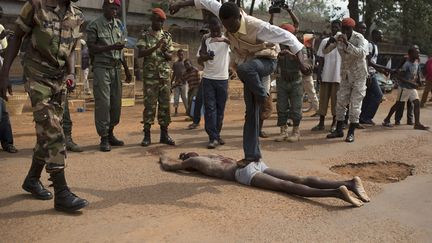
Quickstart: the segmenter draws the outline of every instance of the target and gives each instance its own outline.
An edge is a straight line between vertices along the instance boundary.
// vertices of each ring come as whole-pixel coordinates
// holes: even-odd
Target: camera
[[[272,0],[271,3],[270,7],[269,8],[269,12],[270,14],[279,13],[281,12],[281,8],[285,6],[286,5],[285,0]]]

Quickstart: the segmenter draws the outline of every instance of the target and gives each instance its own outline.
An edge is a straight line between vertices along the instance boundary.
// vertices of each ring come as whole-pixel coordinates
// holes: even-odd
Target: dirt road
[[[119,138],[124,139],[127,145],[107,153],[98,152],[98,140],[93,123],[93,111],[72,114],[74,125],[74,139],[87,150],[82,154],[68,153],[67,179],[74,192],[90,201],[90,205],[81,214],[69,215],[53,210],[53,201],[37,201],[21,190],[21,185],[30,163],[32,148],[35,142],[34,129],[30,112],[12,118],[16,144],[20,152],[14,156],[0,151],[0,242],[218,242],[429,242],[432,237],[432,195],[430,191],[432,184],[432,136],[431,132],[417,131],[405,125],[387,130],[378,125],[358,132],[355,144],[348,144],[339,140],[325,140],[325,133],[313,133],[309,131],[318,121],[306,114],[301,126],[302,140],[297,144],[277,143],[273,141],[278,132],[274,117],[265,123],[265,129],[273,137],[261,140],[264,159],[268,165],[301,175],[313,175],[336,179],[348,178],[328,170],[333,165],[371,161],[398,161],[415,166],[414,175],[396,183],[384,184],[365,181],[365,186],[373,201],[360,208],[352,208],[347,203],[333,199],[306,199],[255,189],[224,181],[211,179],[192,173],[170,173],[161,171],[157,163],[159,152],[165,151],[173,157],[184,151],[211,152],[242,159],[242,129],[244,109],[242,100],[230,100],[222,134],[227,143],[213,151],[206,150],[206,135],[202,128],[193,131],[185,130],[189,122],[184,121],[185,116],[175,117],[171,129],[172,136],[177,140],[178,146],[170,147],[155,144],[147,148],[139,146],[142,136],[141,119],[142,105],[123,109],[122,120],[116,132]],[[376,121],[380,122],[393,102],[390,97],[380,108]],[[422,121],[432,126],[432,105],[422,110]],[[158,131],[156,125],[153,129],[153,141],[158,141]],[[44,172],[42,182],[48,186],[47,176]]]

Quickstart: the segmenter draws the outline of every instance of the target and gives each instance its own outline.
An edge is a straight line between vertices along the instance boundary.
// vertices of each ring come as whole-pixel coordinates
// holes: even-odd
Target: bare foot
[[[351,191],[353,192],[364,202],[370,202],[370,199],[366,192],[364,188],[361,180],[360,177],[356,176],[352,179],[353,186],[352,184]]]
[[[338,188],[342,195],[341,199],[347,202],[352,204],[354,206],[359,207],[363,205],[363,203],[362,201],[357,199],[357,198],[352,197],[349,193],[349,191],[346,186],[341,186]]]

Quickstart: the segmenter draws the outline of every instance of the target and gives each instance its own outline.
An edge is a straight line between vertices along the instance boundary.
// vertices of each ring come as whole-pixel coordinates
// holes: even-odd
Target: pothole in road
[[[334,172],[342,175],[351,176],[360,176],[364,180],[380,183],[392,183],[401,181],[405,179],[409,176],[413,175],[415,166],[400,162],[382,161],[374,161],[370,162],[356,163],[351,163],[340,165],[331,166],[330,170]]]

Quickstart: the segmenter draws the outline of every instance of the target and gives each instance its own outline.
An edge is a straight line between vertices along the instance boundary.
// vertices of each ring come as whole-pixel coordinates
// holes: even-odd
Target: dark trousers
[[[193,121],[194,124],[199,124],[201,119],[201,111],[203,103],[203,84],[202,81],[199,87],[197,95],[196,95],[194,108]]]
[[[407,123],[408,121],[412,122],[414,117],[414,107],[412,101],[407,101],[406,103],[407,105]],[[401,102],[404,104],[401,104],[398,108],[395,113],[395,120],[396,122],[400,122],[402,118],[404,113],[405,103],[405,102]]]
[[[371,76],[371,79],[368,86],[367,85],[366,95],[364,99],[363,100],[360,117],[360,121],[372,121],[375,115],[382,100],[383,94],[376,78],[375,74]]]
[[[260,106],[264,103],[267,96],[269,95],[262,82],[262,78],[269,75],[275,71],[277,63],[277,61],[272,59],[256,58],[239,65],[238,64],[237,71],[238,76],[244,84],[244,99],[246,107],[245,121],[243,131],[243,147],[246,160],[258,160],[262,157],[259,146],[259,124]]]
[[[1,98],[0,99],[0,141],[3,148],[5,148],[6,145],[13,144],[13,137],[11,125],[8,112],[7,113],[5,101]]]
[[[67,97],[64,105],[64,109],[62,125],[63,129],[65,135],[70,136],[71,136],[72,128],[72,126],[73,124],[71,119],[69,107]]]
[[[202,79],[203,87],[204,102],[205,114],[204,113],[205,121],[205,129],[209,137],[210,142],[211,141],[220,139],[220,134],[223,124],[225,106],[227,98],[228,80],[215,80],[204,78]]]

